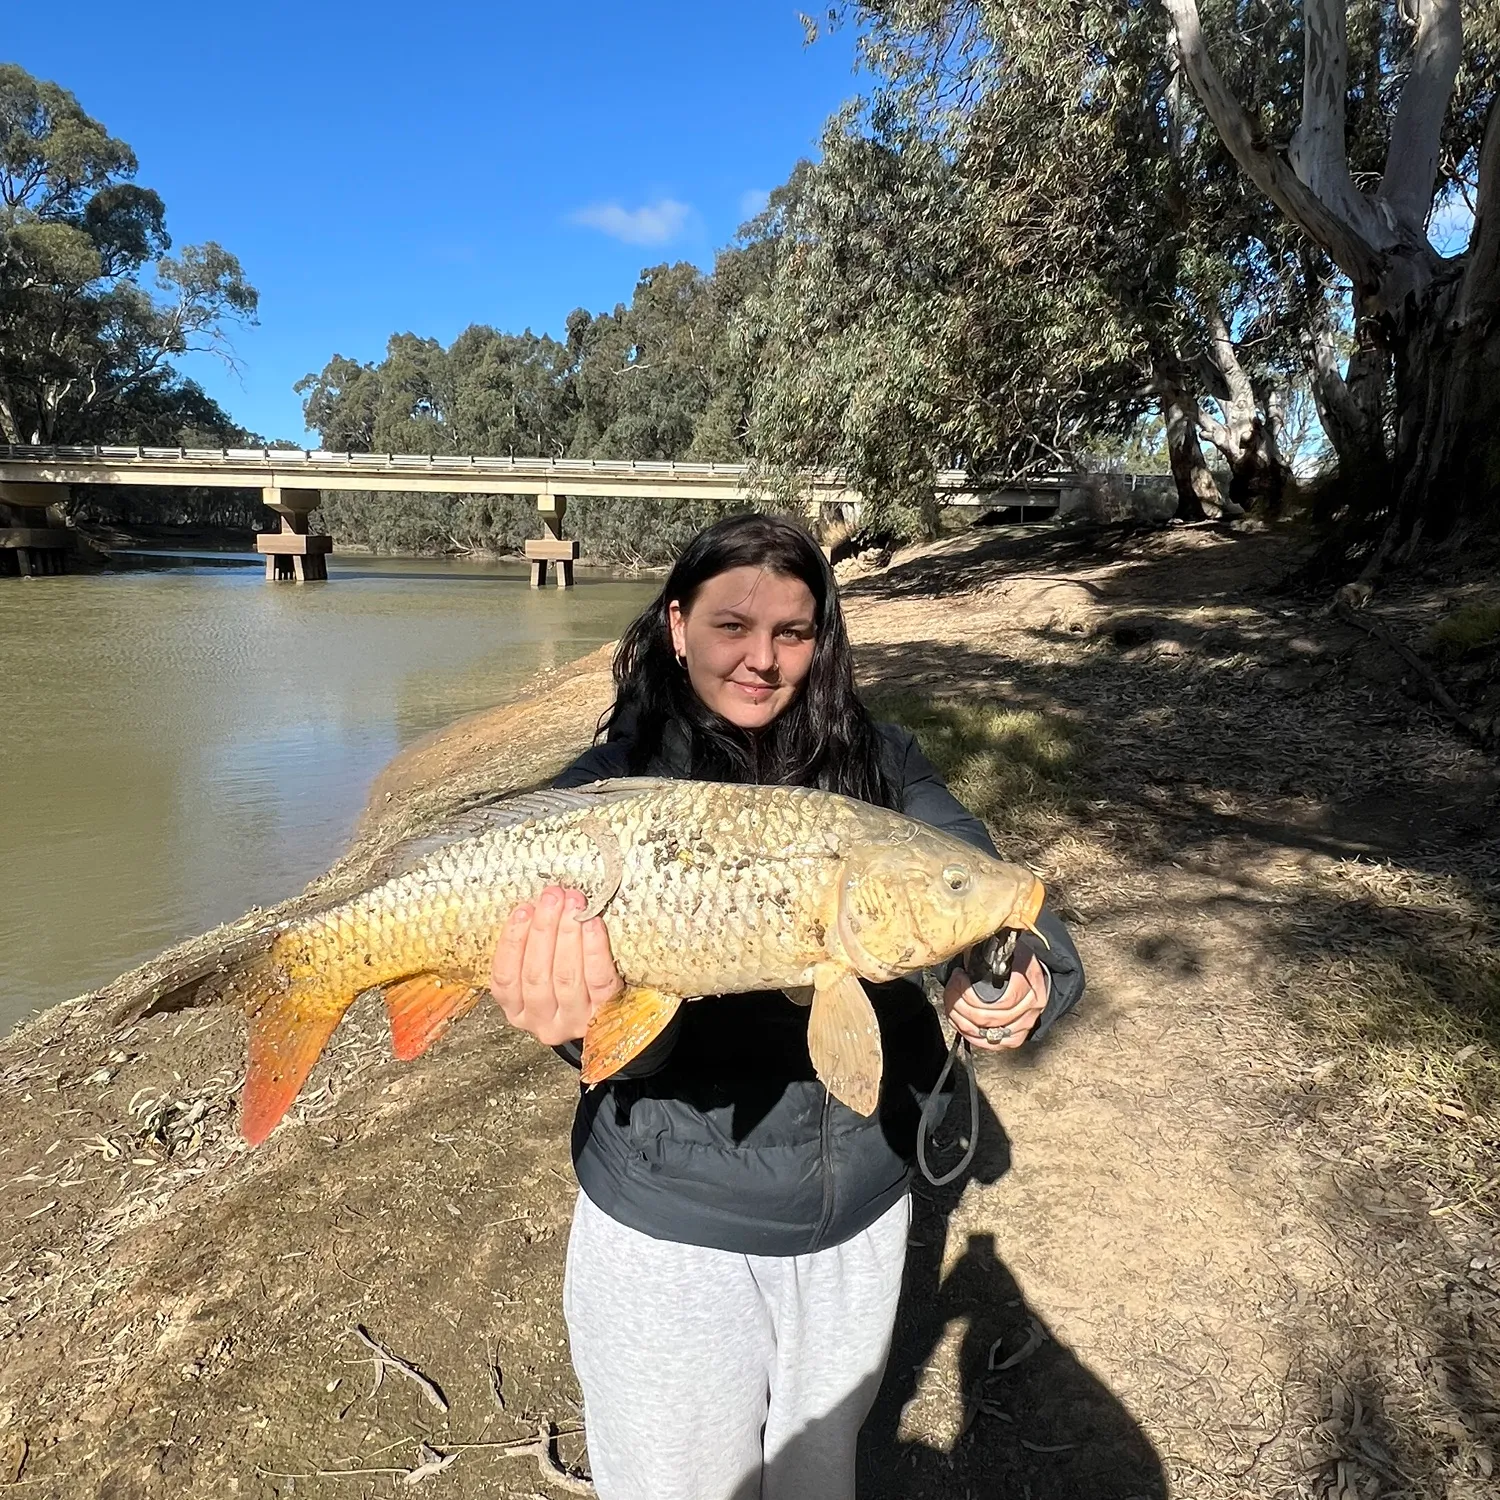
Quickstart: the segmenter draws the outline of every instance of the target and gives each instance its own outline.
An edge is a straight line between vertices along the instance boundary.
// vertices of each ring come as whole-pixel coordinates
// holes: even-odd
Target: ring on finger
[[[1007,1040],[1014,1033],[1011,1025],[1000,1025],[998,1026],[988,1026],[982,1029],[983,1039],[987,1042],[993,1044]]]

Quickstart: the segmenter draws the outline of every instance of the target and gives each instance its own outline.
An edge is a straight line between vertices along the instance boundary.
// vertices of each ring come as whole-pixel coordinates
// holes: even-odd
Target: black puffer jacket
[[[580,1184],[593,1202],[613,1218],[654,1237],[743,1253],[792,1255],[839,1243],[867,1228],[907,1190],[921,1109],[939,1074],[946,1051],[938,1016],[917,982],[866,984],[879,1020],[885,1068],[880,1107],[868,1120],[830,1097],[815,1076],[807,1046],[807,1011],[776,991],[727,996],[681,1007],[666,1031],[623,1073],[583,1094],[573,1131],[573,1157]],[[983,825],[953,798],[908,731],[882,724],[890,776],[901,791],[901,811],[990,853],[995,850]],[[1045,906],[1038,924],[1051,945],[1045,960],[1053,976],[1049,1004],[1032,1037],[1038,1037],[1077,1001],[1085,983],[1075,947],[1060,921]],[[629,739],[616,738],[589,750],[554,782],[562,788],[629,773]],[[668,743],[647,774],[684,776]],[[581,1051],[576,1045],[557,1049],[576,1065]]]

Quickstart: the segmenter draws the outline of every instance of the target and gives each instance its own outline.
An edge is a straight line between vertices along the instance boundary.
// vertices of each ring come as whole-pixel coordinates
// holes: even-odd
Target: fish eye
[[[969,874],[964,867],[956,865],[946,866],[943,872],[943,878],[950,890],[956,893],[965,890],[969,884]]]

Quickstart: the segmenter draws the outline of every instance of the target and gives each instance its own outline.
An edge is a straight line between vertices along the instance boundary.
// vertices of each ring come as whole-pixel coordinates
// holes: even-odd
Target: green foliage
[[[865,51],[882,83],[864,109],[847,109],[825,133],[822,157],[789,210],[772,287],[749,312],[760,359],[755,441],[787,470],[819,461],[849,470],[894,530],[931,530],[935,520],[928,497],[935,469],[950,466],[1023,471],[1060,465],[1082,432],[1115,420],[1100,409],[1108,396],[1134,420],[1150,365],[1150,331],[1126,290],[1139,287],[1169,303],[1177,239],[1163,221],[1164,191],[1151,157],[1119,131],[1115,103],[1146,92],[1143,58],[1124,55],[1095,12],[1071,7],[925,6],[851,7],[865,27]]]
[[[245,435],[196,385],[179,377],[170,360],[191,350],[228,354],[225,326],[254,317],[256,294],[233,256],[214,243],[189,247],[173,258],[160,196],[131,182],[137,166],[132,151],[85,113],[71,93],[7,63],[0,66],[0,433],[6,442],[187,441],[186,434],[232,443]]]
[[[748,387],[731,341],[731,317],[751,275],[748,251],[727,250],[712,277],[683,262],[643,270],[630,303],[596,315],[580,309],[569,316],[565,343],[529,332],[512,336],[478,324],[466,329],[449,348],[411,334],[392,335],[381,363],[364,365],[337,355],[319,372],[298,382],[306,420],[328,448],[358,451],[741,461],[744,457]]]
[[[1012,473],[1067,466],[1121,443],[1149,405],[1185,389],[1211,413],[1234,395],[1210,354],[1212,330],[1221,314],[1254,402],[1236,421],[1277,423],[1302,369],[1298,335],[1322,295],[1322,262],[1307,263],[1286,228],[1242,179],[1175,69],[1161,13],[1138,0],[1045,0],[1022,8],[995,0],[871,0],[841,6],[833,17],[857,23],[875,90],[835,120],[788,216],[771,289],[748,313],[759,353],[755,445],[786,471],[816,461],[850,470],[894,530],[930,529],[935,517],[923,505],[934,469],[950,465]],[[1241,49],[1278,121],[1301,94],[1293,9],[1281,4],[1265,14],[1256,48]],[[1234,437],[1222,423],[1204,426],[1217,443]]]
[[[712,277],[683,262],[643,270],[630,303],[596,315],[580,309],[568,318],[566,343],[530,333],[512,336],[478,324],[466,329],[448,348],[411,334],[392,335],[383,361],[366,365],[336,355],[321,372],[298,382],[308,426],[318,431],[324,447],[354,451],[737,462],[745,460],[749,399],[748,370],[732,339],[731,315],[769,265],[763,246],[747,243],[723,252]],[[525,539],[540,534],[535,501],[528,497],[339,494],[326,496],[320,515],[336,539],[384,551],[518,553]],[[671,501],[571,498],[566,526],[587,557],[638,565],[668,563],[692,533],[736,506]]]
[[[534,497],[326,492],[317,513],[318,523],[340,543],[366,545],[378,552],[520,554],[527,539],[539,536],[542,530]],[[566,515],[566,535],[579,541],[583,558],[632,566],[657,566],[670,563],[692,535],[721,516],[744,507],[730,503],[582,497],[570,500]]]

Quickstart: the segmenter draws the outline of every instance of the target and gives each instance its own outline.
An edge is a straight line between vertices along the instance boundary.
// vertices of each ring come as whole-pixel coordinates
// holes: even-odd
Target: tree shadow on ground
[[[847,598],[921,598],[988,588],[1006,579],[1045,576],[1054,571],[1103,602],[1124,601],[1143,591],[1154,597],[1170,597],[1180,605],[1210,603],[1245,590],[1247,556],[1258,560],[1256,571],[1262,582],[1279,582],[1296,562],[1295,548],[1277,539],[1237,532],[1227,523],[1192,528],[1208,546],[1164,555],[1163,549],[1180,543],[1183,528],[1129,520],[1118,523],[1041,528],[1024,534],[1001,532],[976,540],[973,532],[949,539],[951,551],[941,546],[855,580],[844,590]],[[1088,579],[1089,570],[1111,569],[1107,577]]]
[[[1244,970],[1249,1006],[1224,1005],[1214,1021],[1224,1060],[1202,1078],[1205,1101],[1236,1097],[1280,1131],[1308,1132],[1324,1164],[1313,1199],[1346,1263],[1347,1284],[1324,1289],[1306,1313],[1288,1313],[1288,1336],[1307,1351],[1293,1381],[1299,1413],[1317,1424],[1313,1467],[1329,1484],[1393,1482],[1393,1476],[1483,1474],[1487,1484],[1496,1464],[1492,1404],[1500,1352],[1494,1336],[1500,1265],[1484,1226],[1493,1191],[1494,1058],[1500,1046],[1500,885],[1500,774],[1403,691],[1401,662],[1326,618],[1220,575],[1183,600],[1157,582],[1146,618],[1110,577],[1081,618],[1006,618],[992,600],[990,640],[945,641],[941,615],[913,614],[913,639],[860,646],[861,679],[882,694],[909,694],[927,709],[928,744],[941,770],[1019,855],[1058,860],[1069,897],[1149,975],[1190,986],[1212,970],[1209,929],[1256,960]],[[1158,1493],[1120,1471],[1094,1480],[1078,1454],[1043,1455],[1019,1446],[1020,1424],[985,1424],[984,1409],[953,1454],[897,1442],[887,1413],[869,1493],[964,1495],[1101,1496]],[[1002,723],[1012,709],[1044,721],[1052,740],[1087,748],[1049,785],[1038,762],[1030,789]],[[1073,1410],[1092,1411],[1087,1387],[1056,1410],[1000,1399],[995,1405],[1033,1425],[1026,1439],[1045,1446],[1079,1440]],[[916,1276],[935,1327],[954,1316],[959,1272],[978,1282],[986,1248],[974,1244],[944,1280],[931,1267]],[[1424,1373],[1414,1381],[1393,1352],[1362,1340],[1371,1305],[1402,1323]],[[984,1305],[1028,1317],[1003,1269],[989,1274]],[[964,1350],[964,1401],[983,1391],[983,1340],[971,1334]],[[1299,1026],[1279,1052],[1263,1033],[1264,1001]],[[1004,1442],[1032,1469],[973,1466],[986,1445]],[[1476,1227],[1442,1241],[1434,1214],[1473,1213]],[[1022,1367],[1066,1389],[1077,1370],[1049,1371],[1042,1349]],[[892,1357],[893,1381],[923,1357],[922,1342]],[[1233,609],[1187,612],[1220,588]],[[1280,1085],[1254,1081],[1245,1060],[1267,1063]],[[1056,1485],[1047,1477],[1075,1460],[1080,1468]]]
[[[1402,701],[1377,706],[1361,677],[1346,664],[1301,658],[1296,619],[1251,630],[1220,626],[1207,650],[1196,643],[1161,655],[1099,643],[1081,661],[1072,655],[1049,660],[930,639],[860,646],[860,678],[873,694],[963,698],[1051,714],[1095,751],[1091,792],[1133,816],[1132,834],[1147,844],[1135,852],[1164,858],[1216,834],[1338,857],[1398,858],[1436,875],[1468,868],[1473,836],[1492,830],[1500,796],[1500,774],[1434,743],[1425,717]],[[1044,625],[1026,633],[1044,645],[1053,631]],[[975,809],[993,820],[1003,809]]]
[[[861,1437],[859,1494],[867,1500],[893,1500],[897,1497],[1028,1497],[1032,1500],[1162,1500],[1168,1491],[1162,1464],[1151,1443],[1124,1405],[1030,1309],[1014,1277],[997,1255],[992,1233],[970,1234],[962,1254],[944,1271],[950,1223],[970,1176],[983,1183],[997,1182],[1011,1167],[1010,1141],[981,1093],[978,1150],[970,1174],[941,1188],[918,1182],[901,1304],[885,1379]],[[965,1325],[958,1363],[960,1391],[946,1393],[948,1439],[921,1431],[917,1409],[920,1378],[950,1329]],[[997,1367],[1020,1355],[1007,1370]]]

